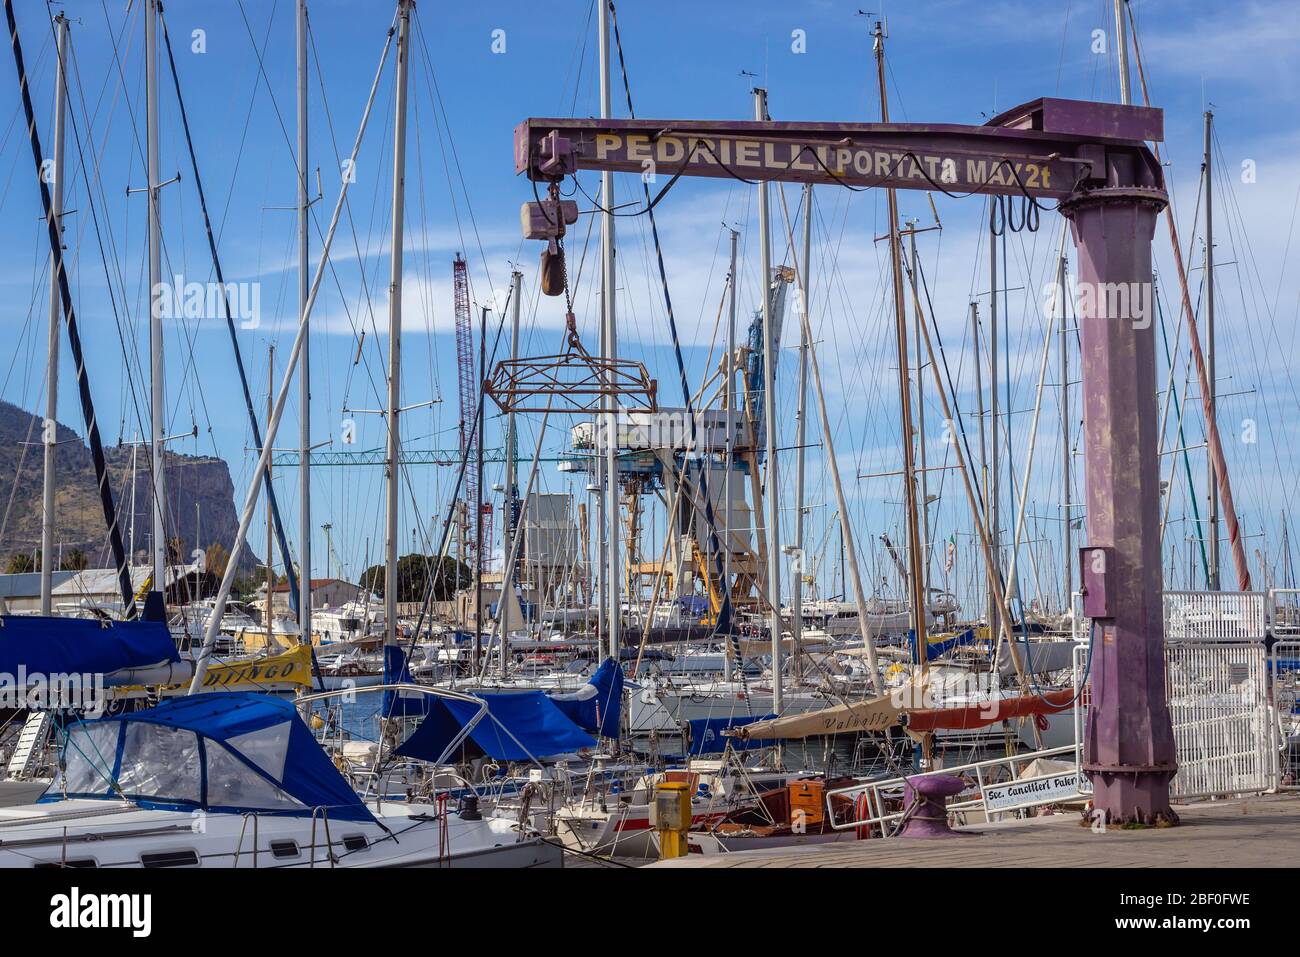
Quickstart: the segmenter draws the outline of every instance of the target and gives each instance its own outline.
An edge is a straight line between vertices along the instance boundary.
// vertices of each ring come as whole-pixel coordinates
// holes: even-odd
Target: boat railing
[[[1018,773],[1017,766],[1023,767],[1038,759],[1069,759],[1073,765],[1077,754],[1076,744],[1033,752],[1021,753],[909,775],[866,781],[826,791],[824,796],[831,827],[838,831],[857,829],[864,834],[874,827],[884,836],[892,836],[891,830],[887,825],[906,818],[906,810],[890,811],[885,808],[883,791],[902,789],[909,780],[936,775],[962,776],[971,784],[946,806],[948,811],[957,813],[983,809],[986,787],[1014,782]],[[859,814],[839,821],[836,817],[838,802],[848,802]],[[1010,811],[1016,808],[1001,809]]]
[[[250,816],[253,822],[252,835],[252,865],[255,870],[259,865],[258,853],[259,825],[260,818],[257,812],[250,811],[243,814],[239,840],[235,850],[232,866],[237,869],[244,842],[244,838],[247,831]]]
[[[314,868],[316,864],[317,832],[316,822],[319,815],[323,823],[326,855],[331,869],[335,868],[336,862],[329,825],[328,808],[324,807],[314,807],[312,811],[311,826],[311,842],[309,868]]]

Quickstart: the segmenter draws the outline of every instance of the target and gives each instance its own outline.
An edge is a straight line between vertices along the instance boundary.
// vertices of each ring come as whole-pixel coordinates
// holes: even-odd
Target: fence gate
[[[1265,651],[1265,595],[1254,593],[1165,592],[1164,600],[1166,635],[1166,686],[1177,751],[1179,770],[1170,788],[1173,800],[1252,793],[1270,790],[1275,784],[1275,739],[1269,699],[1268,662]]]
[[[1280,790],[1300,790],[1300,639],[1278,640],[1273,646],[1269,662],[1275,727],[1277,735],[1277,754],[1276,779]]]

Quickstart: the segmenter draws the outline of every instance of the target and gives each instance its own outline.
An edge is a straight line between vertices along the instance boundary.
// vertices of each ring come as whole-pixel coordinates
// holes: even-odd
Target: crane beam
[[[1106,183],[1116,160],[1134,170],[1135,181],[1116,185],[1162,186],[1160,167],[1144,141],[1164,138],[1161,109],[1045,98],[1009,110],[979,126],[944,124],[530,118],[515,129],[516,172],[546,182],[586,169],[652,174],[663,183],[679,175],[906,189],[937,189],[952,193],[981,193],[1061,199],[1081,188]]]

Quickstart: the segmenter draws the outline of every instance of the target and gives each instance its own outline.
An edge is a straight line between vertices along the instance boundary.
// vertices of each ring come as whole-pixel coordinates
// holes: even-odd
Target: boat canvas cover
[[[86,798],[125,798],[145,808],[304,816],[323,811],[332,819],[372,822],[373,816],[321,748],[291,702],[263,694],[240,692],[211,692],[170,700],[150,709],[75,725],[70,729],[65,748],[66,768],[47,794]]]
[[[12,677],[24,672],[29,675],[95,674],[107,677],[118,671],[180,661],[176,646],[166,623],[153,621],[116,621],[36,616],[0,616],[0,673]]]
[[[780,739],[799,739],[816,736],[875,730],[880,731],[898,723],[906,693],[901,690],[859,702],[836,705],[810,712],[763,720],[737,727],[732,734],[737,737],[767,740]]]
[[[927,637],[926,660],[932,662],[958,647],[975,643],[976,635],[974,630],[968,628],[957,634],[950,636],[943,636],[931,635]],[[913,661],[917,660],[916,649],[916,631],[909,629],[908,634],[909,647],[911,648]]]
[[[1059,641],[1041,640],[1029,641],[1018,635],[1017,646],[1020,656],[1022,669],[1027,674],[1040,675],[1073,667],[1073,651],[1079,644],[1074,641]],[[1005,679],[1016,675],[1015,663],[1009,654],[999,664],[999,672]]]
[[[962,706],[909,710],[906,728],[911,733],[942,730],[973,730],[1002,721],[1056,713],[1070,709],[1074,704],[1075,692],[1069,688],[1046,691],[1042,693],[992,699]]]
[[[776,718],[777,714],[771,713],[762,716],[746,717],[725,717],[694,719],[687,722],[689,729],[689,755],[694,756],[724,752],[728,744],[736,751],[762,748],[777,743],[772,739],[762,739],[724,735],[726,730]]]
[[[498,760],[523,761],[569,753],[596,746],[596,740],[571,721],[542,691],[478,694],[475,701],[428,696],[428,713],[414,732],[395,751],[395,755],[433,762],[445,760],[447,751],[468,726],[468,742],[488,757]],[[485,703],[488,711],[476,722],[482,707],[477,701]]]
[[[577,691],[568,693],[551,692],[549,696],[552,702],[578,726],[589,733],[608,738],[618,738],[620,734],[624,677],[618,664],[612,657],[605,659],[586,684]]]
[[[253,690],[268,691],[295,688],[310,688],[313,683],[311,646],[300,644],[280,654],[229,660],[209,665],[204,677],[203,691],[224,690]],[[164,694],[179,687],[173,685],[171,689],[164,689]]]
[[[403,716],[418,717],[429,713],[435,699],[428,695],[417,692],[407,692],[385,688],[382,695],[381,715],[387,717],[398,717]],[[383,649],[383,684],[417,684],[410,673],[406,653],[399,645],[386,645]]]

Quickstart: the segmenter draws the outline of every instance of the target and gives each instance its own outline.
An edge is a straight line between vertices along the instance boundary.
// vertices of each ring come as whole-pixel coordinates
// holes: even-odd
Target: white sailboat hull
[[[100,868],[201,867],[205,868],[560,867],[563,850],[521,830],[511,819],[484,814],[481,820],[463,820],[455,811],[440,819],[434,805],[392,804],[371,809],[379,823],[300,817],[142,809],[125,802],[82,799],[0,808],[0,867],[93,867]]]

